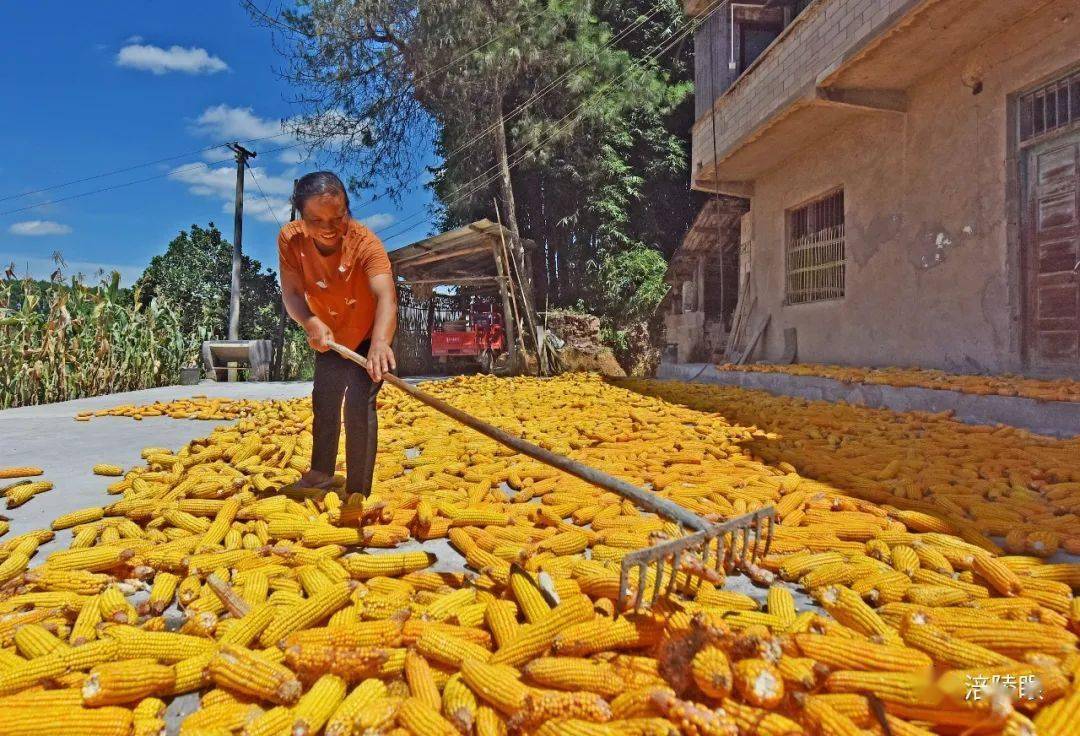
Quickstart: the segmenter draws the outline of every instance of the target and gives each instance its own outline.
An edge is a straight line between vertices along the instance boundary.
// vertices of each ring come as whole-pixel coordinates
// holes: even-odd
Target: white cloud
[[[161,75],[171,72],[181,72],[189,74],[211,74],[228,70],[228,65],[221,59],[208,53],[205,49],[195,47],[187,48],[175,45],[165,49],[157,46],[132,43],[121,48],[116,58],[116,65],[150,72],[156,75]]]
[[[193,131],[198,134],[220,139],[245,139],[264,138],[283,134],[285,130],[281,121],[257,116],[250,107],[233,107],[226,104],[221,104],[205,109],[194,122]]]
[[[288,198],[291,194],[293,184],[290,178],[270,175],[262,167],[254,167],[246,173],[245,212],[260,221],[273,223],[286,221],[289,213]],[[170,172],[169,178],[188,185],[189,192],[195,195],[218,198],[223,202],[223,212],[232,214],[235,200],[236,168],[228,165],[212,167],[203,163],[180,166]],[[271,203],[268,208],[266,199]]]
[[[126,45],[138,44],[142,44],[145,39],[140,35],[132,35],[125,40]]]
[[[82,274],[88,284],[96,284],[99,280],[99,272],[105,275],[116,269],[121,275],[121,285],[132,286],[144,271],[144,266],[129,264],[114,264],[89,261],[68,261],[63,270],[65,280],[76,274]],[[14,263],[17,277],[29,276],[38,279],[48,279],[56,268],[55,262],[49,256],[0,253],[0,271],[10,263]]]
[[[396,221],[396,217],[390,213],[379,213],[363,218],[360,221],[373,230],[379,230],[390,226]]]
[[[14,223],[9,228],[9,232],[14,235],[31,237],[44,236],[59,236],[71,234],[72,230],[70,226],[52,221],[44,220],[31,220]]]

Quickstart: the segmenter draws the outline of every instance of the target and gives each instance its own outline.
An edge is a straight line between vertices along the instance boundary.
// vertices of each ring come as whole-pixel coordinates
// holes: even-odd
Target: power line
[[[94,175],[59,183],[44,187],[15,194],[0,197],[0,202],[16,199],[77,184],[99,179],[161,163],[211,151],[225,146],[227,144],[217,144],[188,152],[128,166]],[[290,134],[285,132],[273,135],[260,137],[244,140],[249,143],[276,138]]]
[[[272,206],[270,201],[260,184],[256,176],[253,168],[245,160],[244,163],[250,173],[251,173],[252,179],[261,195],[266,205],[268,210],[280,228],[283,226]]]
[[[68,196],[0,212],[0,216],[18,213],[44,206],[55,204],[96,194],[136,185],[171,176],[175,174],[223,163],[235,159],[227,158],[208,162],[202,162],[163,173],[132,181],[125,182]],[[291,149],[304,144],[298,142],[293,144],[264,151],[264,155]]]

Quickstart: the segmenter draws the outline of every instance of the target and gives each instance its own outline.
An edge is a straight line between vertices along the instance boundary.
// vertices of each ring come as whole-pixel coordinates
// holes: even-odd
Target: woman
[[[351,217],[347,192],[339,177],[330,172],[315,172],[298,179],[291,201],[302,218],[282,227],[278,240],[282,294],[288,314],[305,330],[309,344],[316,352],[313,395],[313,446],[311,467],[297,485],[306,488],[325,489],[333,485],[341,425],[342,404],[344,399],[346,462],[346,493],[370,494],[377,446],[376,396],[384,374],[397,368],[391,345],[396,330],[397,298],[390,262],[382,243],[368,228]],[[368,357],[367,371],[327,347],[331,340]]]

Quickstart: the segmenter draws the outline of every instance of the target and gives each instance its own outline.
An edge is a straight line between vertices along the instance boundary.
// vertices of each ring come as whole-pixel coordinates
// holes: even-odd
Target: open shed
[[[520,347],[526,324],[536,322],[524,302],[517,271],[510,253],[512,238],[510,231],[498,223],[483,219],[462,227],[427,238],[389,253],[401,295],[399,330],[402,334],[401,353],[415,353],[416,361],[421,362],[425,344],[430,346],[430,333],[440,309],[446,309],[445,299],[434,291],[437,286],[467,287],[471,294],[497,297],[502,303],[508,350],[512,363]]]

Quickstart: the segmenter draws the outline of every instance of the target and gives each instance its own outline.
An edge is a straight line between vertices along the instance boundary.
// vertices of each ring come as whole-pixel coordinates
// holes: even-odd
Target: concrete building
[[[798,361],[872,365],[917,365],[963,371],[1019,371],[1063,375],[1080,374],[1080,1],[1076,0],[685,0],[685,11],[704,20],[696,39],[697,120],[692,130],[693,188],[750,201],[741,232],[718,245],[721,251],[743,241],[738,319],[753,327],[768,323],[752,359],[777,361],[784,350],[784,332],[797,329]],[[700,286],[706,294],[717,285],[707,277]],[[690,256],[684,245],[675,260]]]

